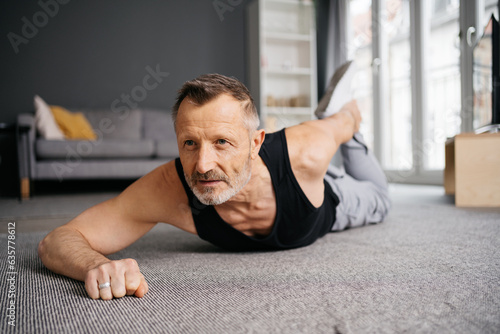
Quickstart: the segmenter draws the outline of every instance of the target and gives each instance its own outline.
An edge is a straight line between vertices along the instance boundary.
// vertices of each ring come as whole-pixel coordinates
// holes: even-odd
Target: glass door
[[[348,50],[349,54],[347,59],[353,59],[356,64],[356,73],[353,79],[353,84],[355,88],[354,97],[356,99],[362,115],[363,121],[360,129],[368,146],[373,150],[374,144],[373,81],[372,62],[373,57],[372,50],[372,7],[371,0],[351,0],[350,5],[350,20],[351,24],[348,38],[349,43]]]
[[[467,115],[466,97],[471,95],[469,73],[472,74],[471,47],[465,44],[466,34],[464,27],[471,25],[483,26],[492,13],[498,15],[498,2],[491,0],[350,0],[349,57],[357,62],[358,72],[356,84],[358,102],[363,114],[363,131],[370,147],[374,149],[390,181],[397,182],[441,184],[444,165],[444,148],[446,139],[471,128]]]
[[[383,35],[381,49],[387,49],[387,72],[386,76],[387,98],[388,102],[383,110],[379,111],[386,122],[385,140],[383,142],[382,166],[386,169],[393,170],[411,170],[413,165],[412,142],[412,102],[411,79],[411,61],[409,0],[384,0],[381,18],[385,21],[379,34]],[[380,63],[386,64],[381,60]]]
[[[427,111],[423,116],[423,155],[422,159],[424,170],[442,170],[444,166],[444,149],[446,139],[454,136],[460,132],[461,121],[460,116],[461,109],[460,64],[460,41],[458,36],[460,32],[459,17],[459,0],[430,0],[424,11],[426,24],[428,29],[425,42],[427,49],[426,54],[425,79],[424,84],[427,91]]]

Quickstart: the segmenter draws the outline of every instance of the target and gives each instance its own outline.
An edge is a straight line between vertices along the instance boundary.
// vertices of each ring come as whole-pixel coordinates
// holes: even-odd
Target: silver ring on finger
[[[99,284],[99,290],[103,289],[111,287],[110,286],[110,282],[104,282],[106,283]]]

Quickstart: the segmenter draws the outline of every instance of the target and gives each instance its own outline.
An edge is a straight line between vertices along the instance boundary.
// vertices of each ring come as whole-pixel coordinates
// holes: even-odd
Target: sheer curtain
[[[318,99],[321,99],[335,70],[347,60],[348,51],[347,44],[347,37],[348,0],[316,0],[317,30],[317,61],[318,71],[317,75],[318,83]],[[342,160],[341,153],[337,152],[332,160],[332,164],[336,166],[342,166]]]
[[[318,98],[321,98],[326,90],[329,81],[335,70],[346,61],[348,52],[347,47],[347,18],[348,0],[316,0],[317,26],[317,37],[318,91]]]

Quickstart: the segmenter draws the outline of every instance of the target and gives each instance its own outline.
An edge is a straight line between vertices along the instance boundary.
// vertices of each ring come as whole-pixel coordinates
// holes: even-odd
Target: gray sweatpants
[[[332,165],[328,169],[325,179],[331,186],[335,194],[339,197],[340,201],[336,213],[336,221],[332,227],[332,231],[338,231],[354,227],[362,226],[368,224],[381,222],[387,214],[391,205],[386,177],[381,168],[373,153],[368,150],[360,133],[355,133],[355,138],[344,144],[340,148],[343,160],[344,171]]]

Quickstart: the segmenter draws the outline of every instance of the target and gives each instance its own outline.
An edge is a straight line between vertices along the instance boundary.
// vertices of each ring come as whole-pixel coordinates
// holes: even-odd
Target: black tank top
[[[335,221],[336,207],[340,201],[333,192],[329,184],[324,181],[324,202],[319,208],[315,208],[301,189],[291,169],[284,130],[275,133],[267,134],[259,154],[269,170],[276,198],[276,215],[274,224],[270,234],[262,237],[254,237],[248,236],[234,228],[223,220],[218,214],[213,206],[206,206],[199,201],[186,183],[181,163],[178,157],[175,162],[177,172],[186,192],[197,232],[199,237],[215,245],[228,250],[238,251],[273,250],[296,248],[309,245],[330,231]]]

